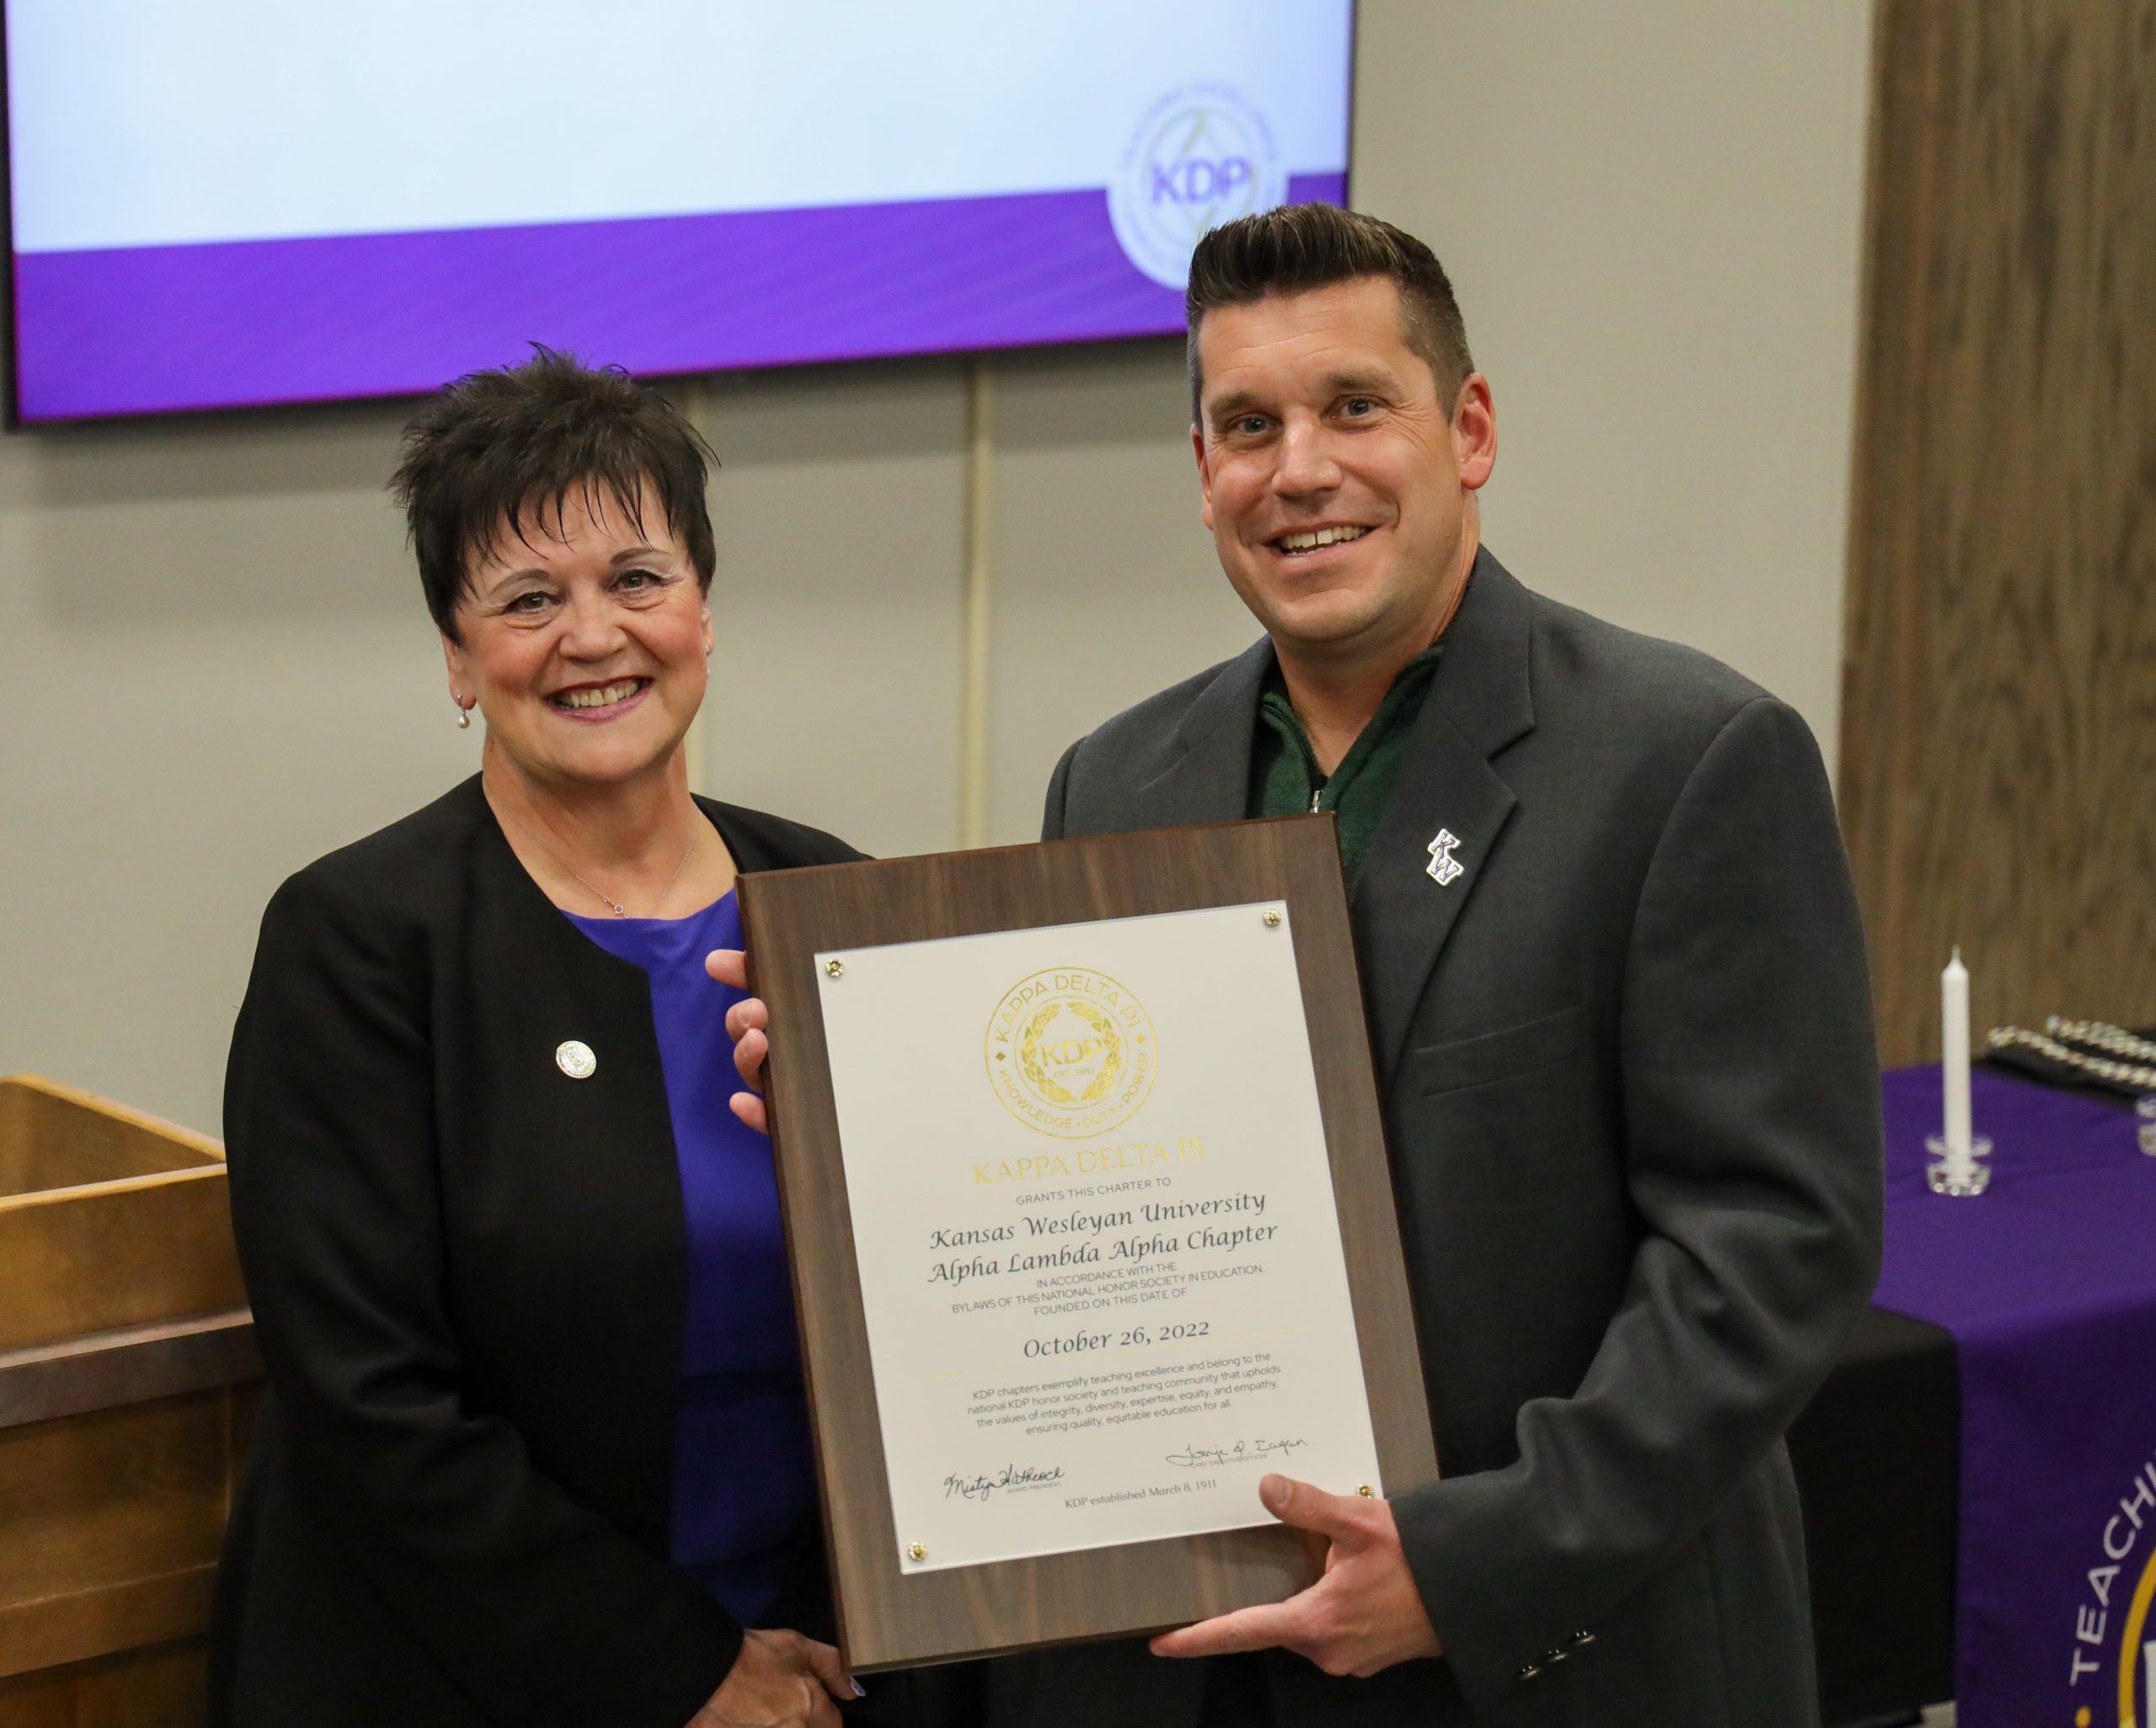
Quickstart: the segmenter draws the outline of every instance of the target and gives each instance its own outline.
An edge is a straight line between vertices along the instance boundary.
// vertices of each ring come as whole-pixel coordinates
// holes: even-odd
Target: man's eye
[[[1375,411],[1376,405],[1373,398],[1355,397],[1346,399],[1342,405],[1343,412],[1351,417],[1363,417]]]
[[[1233,428],[1239,435],[1253,436],[1261,435],[1267,424],[1263,416],[1247,415],[1238,418]]]

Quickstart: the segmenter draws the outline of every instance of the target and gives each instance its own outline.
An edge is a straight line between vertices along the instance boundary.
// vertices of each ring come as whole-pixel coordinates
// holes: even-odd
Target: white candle
[[[1949,1158],[1960,1163],[1970,1159],[1972,1143],[1972,1116],[1968,1003],[1969,974],[1961,963],[1957,946],[1941,976],[1943,1040],[1944,1137]]]

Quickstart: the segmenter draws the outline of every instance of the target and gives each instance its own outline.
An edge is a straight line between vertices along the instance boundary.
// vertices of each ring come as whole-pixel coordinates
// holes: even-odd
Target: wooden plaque
[[[824,1014],[819,957],[846,950],[1273,902],[1283,909],[1303,1007],[1378,1470],[1389,1492],[1435,1478],[1437,1465],[1331,816],[1245,822],[751,875],[739,884],[752,989],[771,1009],[773,1051],[766,1079],[781,1201],[789,1246],[843,1655],[861,1672],[1073,1641],[1141,1634],[1291,1595],[1315,1581],[1320,1560],[1305,1537],[1278,1525],[1146,1540],[924,1571],[907,1570],[894,1511]]]

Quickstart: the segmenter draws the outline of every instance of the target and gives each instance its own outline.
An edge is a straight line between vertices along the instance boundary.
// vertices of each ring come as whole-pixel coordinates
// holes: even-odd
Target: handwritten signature
[[[1308,1441],[1299,1438],[1250,1441],[1238,1441],[1230,1447],[1187,1447],[1183,1451],[1167,1456],[1165,1461],[1171,1466],[1187,1469],[1225,1465],[1283,1455],[1308,1445]]]
[[[946,1498],[958,1496],[970,1500],[985,1501],[997,1490],[1019,1491],[1050,1485],[1061,1480],[1065,1474],[1062,1467],[1007,1464],[996,1473],[962,1475],[956,1474],[947,1475],[942,1483]]]

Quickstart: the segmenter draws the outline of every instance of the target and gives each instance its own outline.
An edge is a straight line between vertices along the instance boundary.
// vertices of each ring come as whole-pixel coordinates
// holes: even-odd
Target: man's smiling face
[[[1206,312],[1198,333],[1202,418],[1193,434],[1208,525],[1229,580],[1283,652],[1313,661],[1403,659],[1428,644],[1444,622],[1477,543],[1474,498],[1494,462],[1495,435],[1486,383],[1471,376],[1449,419],[1430,366],[1407,343],[1398,291],[1385,277],[1368,277]]]

